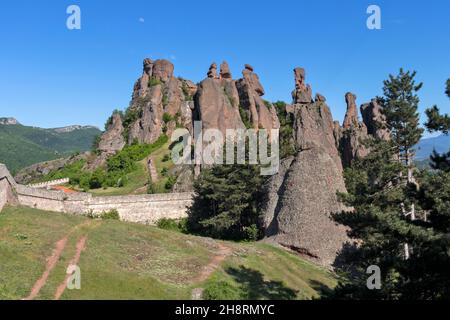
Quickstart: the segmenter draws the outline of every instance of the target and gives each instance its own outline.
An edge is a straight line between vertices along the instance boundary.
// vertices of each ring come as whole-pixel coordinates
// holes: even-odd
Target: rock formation
[[[12,117],[8,118],[3,117],[1,118],[0,119],[0,125],[16,125],[21,124],[14,118],[10,118]]]
[[[196,85],[191,81],[173,77],[174,67],[170,61],[145,59],[143,65],[143,76],[135,83],[133,94],[133,98],[125,116],[127,139],[128,144],[136,141],[143,143],[153,143],[164,133],[170,135],[173,130],[179,125],[190,129],[192,126],[192,119],[191,112],[193,108],[193,97],[197,89]],[[169,117],[164,117],[165,113]]]
[[[98,144],[98,150],[103,153],[109,154],[113,154],[121,150],[125,145],[125,141],[123,135],[124,130],[122,120],[121,114],[117,112],[114,112],[109,121],[106,132],[102,135]]]
[[[363,104],[360,109],[363,118],[363,122],[359,122],[356,104],[356,96],[351,93],[347,93],[345,97],[347,105],[347,110],[343,126],[335,125],[335,134],[341,154],[342,160],[344,167],[350,166],[353,160],[365,157],[370,151],[364,143],[367,139],[376,138],[386,140],[390,139],[390,133],[385,127],[385,118],[382,113],[382,108],[374,98],[370,103]]]
[[[343,127],[344,129],[348,129],[358,124],[358,113],[356,105],[356,95],[350,92],[347,92],[345,96],[346,101],[347,105],[347,109],[346,114],[344,120]]]
[[[293,102],[297,104],[311,103],[312,101],[312,91],[310,85],[306,85],[305,82],[305,76],[306,78],[305,70],[302,68],[296,68],[294,69],[295,81],[295,90],[292,92]]]
[[[236,81],[236,85],[239,95],[240,107],[242,107],[253,128],[257,130],[262,128],[267,130],[274,129],[279,129],[280,125],[278,117],[274,107],[271,103],[265,101],[261,98],[265,93],[264,89],[262,86],[256,73],[253,72],[253,67],[247,64],[246,64],[242,74],[243,74],[243,78]]]
[[[359,122],[356,104],[356,96],[352,93],[348,92],[345,96],[347,107],[347,109],[342,128],[335,128],[335,132],[340,132],[334,135],[337,136],[339,140],[337,140],[341,152],[342,162],[345,167],[350,166],[353,160],[363,158],[368,154],[368,150],[364,143],[369,137],[367,133],[367,129],[364,123]]]
[[[211,66],[208,72],[208,78],[204,79],[198,86],[197,93],[195,97],[195,101],[194,120],[202,120],[203,129],[219,129],[224,135],[227,129],[244,129],[245,127],[241,119],[239,111],[239,95],[234,81],[230,78],[231,74],[226,63],[223,63],[221,72],[222,78],[218,79],[216,71],[215,64]]]
[[[377,99],[373,99],[370,103],[363,104],[360,108],[364,124],[366,125],[368,134],[383,140],[390,140],[390,135],[389,130],[385,126],[386,122],[385,117],[382,113],[382,107],[378,104]]]
[[[268,241],[274,241],[284,246],[293,248],[320,263],[329,266],[333,264],[336,256],[348,240],[345,228],[332,220],[331,215],[347,209],[337,200],[337,191],[345,192],[345,186],[342,174],[342,166],[334,133],[334,126],[332,116],[323,96],[318,95],[315,102],[311,102],[311,88],[304,85],[304,71],[301,67],[295,69],[296,89],[293,96],[295,122],[294,126],[296,144],[299,151],[293,158],[282,163],[280,173],[272,178],[269,188],[269,204],[265,210],[266,233]]]

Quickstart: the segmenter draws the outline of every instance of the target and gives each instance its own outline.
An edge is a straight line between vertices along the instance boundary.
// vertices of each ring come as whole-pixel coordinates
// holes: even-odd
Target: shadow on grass
[[[266,299],[271,300],[294,300],[297,296],[297,291],[283,285],[283,283],[278,281],[265,281],[262,272],[241,266],[238,268],[232,268],[232,267],[225,269],[226,273],[233,277],[240,285],[242,289],[246,294],[246,299],[253,300],[262,300]]]

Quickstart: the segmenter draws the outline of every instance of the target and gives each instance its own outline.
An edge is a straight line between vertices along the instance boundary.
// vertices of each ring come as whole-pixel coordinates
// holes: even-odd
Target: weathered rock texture
[[[342,128],[335,128],[336,131],[335,136],[339,137],[338,143],[341,154],[344,167],[350,166],[353,160],[365,157],[369,151],[363,142],[369,138],[365,123],[359,122],[356,104],[356,95],[349,92],[344,96],[347,104],[347,109]]]
[[[143,75],[135,84],[130,106],[125,116],[126,125],[125,129],[127,136],[128,143],[135,141],[142,143],[153,143],[164,133],[170,135],[173,130],[179,125],[183,126],[189,129],[192,127],[192,121],[191,110],[193,106],[190,104],[197,89],[196,85],[191,81],[173,77],[174,67],[170,61],[145,59]],[[169,116],[164,119],[164,113]]]
[[[194,120],[202,120],[203,129],[217,129],[225,134],[227,129],[244,129],[245,127],[241,119],[239,111],[239,95],[235,85],[235,81],[231,79],[231,75],[227,64],[223,63],[222,66],[226,70],[221,71],[222,78],[217,78],[216,71],[213,64],[208,73],[208,77],[199,84],[195,99]]]
[[[388,129],[386,129],[386,121],[385,117],[382,113],[382,107],[378,103],[376,99],[371,99],[373,100],[369,103],[364,104],[360,107],[363,121],[367,128],[368,134],[383,140],[390,140],[390,134]]]
[[[98,154],[92,157],[88,157],[88,161],[84,169],[92,170],[105,165],[107,158],[119,151],[125,146],[126,142],[124,138],[124,130],[122,116],[119,112],[113,112],[112,116],[111,116],[107,125],[106,131],[102,134],[99,140],[97,148]]]
[[[311,103],[312,101],[312,90],[310,86],[311,85],[306,85],[305,80],[306,74],[304,69],[302,68],[296,68],[294,69],[295,81],[295,90],[292,92],[293,102],[299,104],[307,103]]]
[[[363,122],[359,122],[356,104],[356,96],[351,93],[347,93],[345,97],[347,105],[347,110],[342,128],[337,123],[335,126],[335,136],[337,140],[344,167],[350,166],[355,159],[360,159],[368,155],[370,151],[364,142],[374,138],[385,140],[390,140],[390,133],[385,127],[385,118],[382,112],[382,108],[375,99],[368,103],[362,105],[360,109],[362,114]]]
[[[285,160],[278,175],[272,178],[269,189],[269,204],[266,209],[265,215],[266,233],[269,241],[274,241],[303,253],[321,264],[329,266],[333,264],[335,259],[345,242],[349,241],[344,227],[336,224],[332,219],[330,215],[347,209],[337,200],[337,191],[345,192],[345,186],[342,174],[342,166],[335,136],[335,127],[332,116],[323,96],[317,96],[316,102],[311,102],[311,88],[304,85],[304,70],[300,68],[295,68],[296,89],[293,95],[294,104],[293,109],[295,120],[294,124],[296,145],[299,151],[292,160]]]
[[[257,130],[262,129],[270,130],[271,129],[279,129],[280,125],[278,117],[274,106],[270,103],[265,101],[261,98],[265,93],[264,89],[256,73],[253,72],[253,67],[247,64],[242,72],[243,78],[236,81],[236,85],[239,95],[240,105],[250,121],[253,128]]]

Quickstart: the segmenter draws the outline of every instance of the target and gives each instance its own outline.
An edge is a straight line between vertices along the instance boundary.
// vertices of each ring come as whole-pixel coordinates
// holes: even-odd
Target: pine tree
[[[260,170],[259,166],[253,165],[235,165],[216,165],[210,168],[203,169],[199,177],[194,183],[194,187],[195,195],[193,204],[188,212],[188,227],[191,232],[222,239],[237,240],[257,240],[259,236],[259,231],[260,215],[259,206],[264,196],[263,187],[264,177],[260,175]]]
[[[356,161],[344,172],[348,193],[340,195],[342,202],[354,208],[354,214],[335,214],[335,219],[351,228],[350,236],[359,240],[359,245],[343,258],[347,280],[341,282],[329,297],[343,299],[450,299],[450,174],[447,170],[427,171],[416,175],[418,184],[411,183],[412,167],[411,148],[420,137],[421,131],[418,127],[417,105],[419,101],[415,93],[421,86],[414,83],[415,73],[405,73],[402,69],[397,77],[390,76],[384,86],[387,124],[392,133],[392,141],[380,141],[374,140],[370,142],[371,153],[365,158]],[[381,290],[371,290],[366,286],[368,277],[366,270],[372,264],[381,268]],[[412,204],[417,204],[417,212],[421,213],[420,220],[404,216],[402,208],[414,208]],[[406,242],[409,246],[406,260],[402,248]],[[409,172],[406,182],[403,172]]]

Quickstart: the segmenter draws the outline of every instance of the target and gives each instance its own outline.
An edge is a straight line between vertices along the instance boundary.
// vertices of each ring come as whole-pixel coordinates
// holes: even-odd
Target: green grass
[[[0,163],[6,164],[11,171],[14,172],[35,163],[60,158],[78,152],[86,151],[90,150],[95,137],[102,133],[96,128],[84,128],[70,132],[57,132],[53,129],[45,129],[20,125],[0,125]]]
[[[106,188],[94,189],[88,191],[95,196],[113,196],[133,194],[146,194],[147,190],[146,186],[148,182],[148,177],[149,175],[145,164],[145,160],[136,163],[136,170],[126,175],[126,183],[124,187],[110,187]]]
[[[66,268],[74,255],[77,241],[83,236],[88,236],[86,249],[82,252],[79,264],[81,271],[81,290],[65,290],[62,299],[190,299],[193,288],[206,288],[206,292],[214,292],[221,298],[223,285],[225,281],[235,296],[242,299],[251,298],[263,299],[272,298],[298,298],[307,299],[318,296],[321,289],[334,286],[336,281],[332,274],[280,249],[261,243],[247,244],[220,242],[226,246],[232,248],[233,252],[206,281],[198,282],[199,273],[210,263],[217,253],[219,242],[211,239],[193,236],[142,225],[110,220],[94,220],[79,216],[47,212],[23,207],[7,207],[0,214],[0,299],[21,299],[27,296],[36,280],[40,277],[45,269],[46,260],[52,253],[56,242],[68,234],[67,244],[55,268],[51,273],[46,284],[41,290],[38,299],[53,299],[56,288],[64,281]]]

